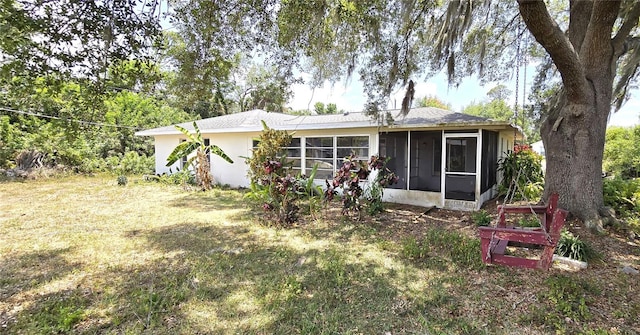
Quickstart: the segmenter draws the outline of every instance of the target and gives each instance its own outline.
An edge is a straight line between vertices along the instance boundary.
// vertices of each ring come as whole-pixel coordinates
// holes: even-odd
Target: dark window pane
[[[348,156],[353,153],[359,159],[364,160],[368,160],[368,148],[338,148],[337,151],[337,157],[339,158],[343,158]]]
[[[299,148],[290,148],[288,149],[287,150],[287,156],[290,157],[301,157],[301,149]]]
[[[318,169],[329,170],[333,171],[333,160],[331,159],[308,159],[305,161],[307,169],[308,168],[313,168],[316,164],[318,165]]]
[[[300,169],[301,167],[301,160],[299,159],[287,159],[287,163],[288,161],[291,165],[291,167]]]
[[[463,175],[447,175],[445,178],[445,198],[448,199],[475,201],[475,176]]]
[[[352,136],[350,137],[338,137],[337,140],[337,146],[340,147],[368,147],[369,145],[369,141],[368,136]]]
[[[476,169],[476,146],[477,140],[475,138],[446,139],[447,151],[446,162],[447,172],[460,172],[475,173]]]
[[[333,138],[331,137],[322,137],[318,138],[307,138],[306,141],[306,146],[309,147],[333,147]]]
[[[333,150],[332,148],[322,149],[311,149],[307,148],[306,151],[306,157],[311,158],[333,158]]]

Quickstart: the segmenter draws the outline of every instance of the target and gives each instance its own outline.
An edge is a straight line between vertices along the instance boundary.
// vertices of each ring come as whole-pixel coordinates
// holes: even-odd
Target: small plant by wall
[[[561,233],[560,238],[557,244],[556,249],[556,254],[566,257],[581,261],[588,261],[593,259],[597,256],[595,252],[591,246],[587,243],[567,230],[563,230]]]
[[[472,222],[473,222],[477,225],[475,226],[487,226],[490,224],[491,220],[491,215],[485,210],[478,210],[480,211],[475,211],[470,214]]]

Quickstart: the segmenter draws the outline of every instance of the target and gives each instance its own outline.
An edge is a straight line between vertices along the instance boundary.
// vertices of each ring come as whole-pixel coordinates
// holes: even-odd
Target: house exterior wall
[[[391,189],[385,189],[383,195],[383,201],[417,206],[430,207],[434,206],[438,207],[442,207],[441,200],[441,192],[435,192],[411,190]]]
[[[253,141],[260,136],[260,132],[244,132],[242,133],[202,133],[203,138],[220,147],[235,163],[230,164],[215,155],[211,156],[212,175],[217,183],[226,184],[232,187],[249,187],[248,168],[243,157],[250,157]],[[468,201],[444,199],[441,192],[424,191],[401,189],[385,189],[384,196],[384,201],[429,207],[433,206],[465,210],[476,210],[487,200],[495,196],[497,190],[495,186],[476,196],[477,201]],[[369,156],[377,154],[379,149],[379,130],[375,127],[367,128],[288,131],[295,137],[369,136]],[[174,172],[180,168],[181,162],[176,163],[170,168],[165,166],[168,156],[184,137],[183,135],[157,135],[155,139],[155,149],[156,173],[160,174]],[[513,131],[500,131],[498,138],[498,158],[503,157],[513,146],[514,135]],[[324,179],[318,179],[315,183],[324,186]],[[501,181],[502,175],[498,171],[497,181]],[[300,149],[304,152],[304,143]]]
[[[232,187],[248,187],[250,183],[248,177],[248,167],[243,157],[250,157],[253,144],[253,140],[259,138],[261,132],[247,132],[243,133],[202,133],[203,139],[209,139],[211,144],[219,146],[234,162],[232,165],[216,155],[211,155],[211,170],[213,178],[217,183],[226,184]],[[156,173],[161,174],[175,172],[182,169],[180,160],[170,167],[166,167],[167,157],[180,142],[186,138],[182,135],[161,135],[155,137],[155,159]],[[378,143],[377,128],[371,128],[322,130],[304,131],[289,131],[295,137],[322,137],[345,136],[369,136],[369,156],[377,153]]]
[[[248,186],[247,177],[247,167],[242,156],[247,156],[251,145],[251,135],[246,133],[229,133],[227,134],[202,134],[203,139],[209,139],[211,144],[219,146],[234,162],[232,165],[216,155],[211,155],[211,169],[212,175],[215,181],[222,184],[228,184],[233,187],[244,187]],[[180,160],[169,167],[166,166],[168,156],[181,141],[186,137],[182,135],[162,135],[155,137],[155,152],[156,174],[172,173],[182,169]]]
[[[181,162],[179,161],[175,163],[169,167],[166,166],[168,156],[179,143],[181,138],[185,138],[178,135],[165,135],[163,136],[155,136],[155,170],[156,174],[167,174],[173,172],[175,172],[179,169],[181,169]]]

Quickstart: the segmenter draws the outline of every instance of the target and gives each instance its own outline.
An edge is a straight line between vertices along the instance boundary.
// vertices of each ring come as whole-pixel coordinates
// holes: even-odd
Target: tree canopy
[[[430,95],[426,96],[417,98],[414,104],[417,107],[432,107],[439,108],[447,110],[451,110],[451,104],[445,102],[441,100],[436,96],[431,96]]]

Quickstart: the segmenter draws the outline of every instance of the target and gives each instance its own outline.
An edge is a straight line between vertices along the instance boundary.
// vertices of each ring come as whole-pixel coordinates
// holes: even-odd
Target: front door
[[[478,136],[474,134],[445,134],[443,156],[444,174],[441,181],[445,199],[471,201],[476,201],[477,163],[477,158]]]

